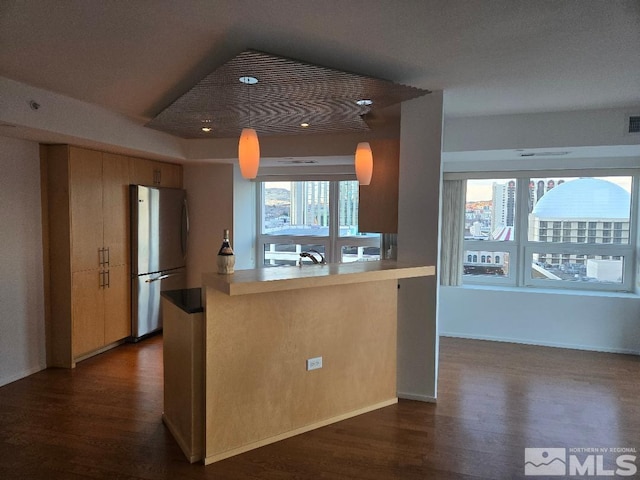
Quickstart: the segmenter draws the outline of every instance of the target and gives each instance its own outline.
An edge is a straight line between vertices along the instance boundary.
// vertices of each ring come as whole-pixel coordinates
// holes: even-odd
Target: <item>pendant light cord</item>
[[[252,128],[252,124],[251,105],[251,98],[250,89],[251,85],[248,83],[246,84],[248,91],[248,99],[249,119],[249,128]]]

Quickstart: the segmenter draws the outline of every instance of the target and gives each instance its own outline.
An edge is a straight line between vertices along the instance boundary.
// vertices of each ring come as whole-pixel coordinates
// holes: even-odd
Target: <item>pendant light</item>
[[[242,130],[239,140],[238,147],[238,156],[241,174],[246,179],[255,179],[259,168],[260,154],[260,149],[259,142],[256,130],[251,127],[251,108],[250,89],[248,90],[249,108],[249,127]],[[257,78],[249,76],[244,76],[239,79],[241,83],[245,84],[249,87],[258,83]]]
[[[373,169],[373,157],[371,148],[368,142],[360,142],[357,146],[355,154],[355,170],[357,179],[360,185],[369,185],[371,181]]]

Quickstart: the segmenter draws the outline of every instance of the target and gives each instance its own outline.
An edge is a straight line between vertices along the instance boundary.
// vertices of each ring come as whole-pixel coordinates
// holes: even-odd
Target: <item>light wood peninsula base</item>
[[[204,274],[203,298],[205,311],[204,455],[202,460],[207,464],[289,437],[397,402],[396,379],[397,279],[435,274],[433,267],[402,265],[389,261],[274,268],[239,271],[232,275]],[[322,357],[322,369],[306,371],[306,359]]]

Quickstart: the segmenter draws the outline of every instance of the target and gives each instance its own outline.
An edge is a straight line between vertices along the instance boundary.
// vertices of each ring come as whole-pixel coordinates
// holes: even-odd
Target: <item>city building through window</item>
[[[466,188],[464,242],[463,283],[492,283],[519,286],[536,286],[628,291],[632,289],[633,266],[635,262],[635,223],[631,213],[634,209],[633,176],[609,176],[605,177],[562,177],[483,179],[467,179]]]
[[[358,227],[359,187],[358,181],[283,181],[281,182],[262,182],[258,191],[259,199],[258,203],[259,209],[258,243],[259,263],[268,266],[295,265],[299,262],[312,263],[310,257],[301,257],[300,253],[313,250],[319,253],[329,262],[344,262],[380,260],[380,234],[360,232]]]

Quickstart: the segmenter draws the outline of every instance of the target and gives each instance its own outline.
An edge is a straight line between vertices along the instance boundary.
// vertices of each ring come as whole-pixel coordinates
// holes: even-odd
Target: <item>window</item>
[[[258,190],[259,218],[258,241],[259,263],[267,266],[296,265],[300,262],[311,263],[311,259],[299,257],[301,252],[312,250],[319,252],[329,262],[346,262],[376,260],[380,259],[380,234],[358,232],[359,185],[357,181],[284,181],[282,182],[264,182]]]
[[[635,257],[635,248],[631,241],[635,236],[635,225],[631,213],[637,200],[632,196],[633,176],[612,176],[603,177],[566,177],[467,179],[465,215],[463,283],[488,283],[518,286],[535,286],[632,291]]]
[[[467,183],[465,209],[464,250],[464,258],[468,259],[463,264],[463,279],[488,278],[493,282],[508,282],[511,278],[512,273],[509,268],[510,260],[516,252],[515,240],[516,226],[517,185],[515,179],[483,180],[469,179]],[[543,229],[546,236],[546,224]]]

